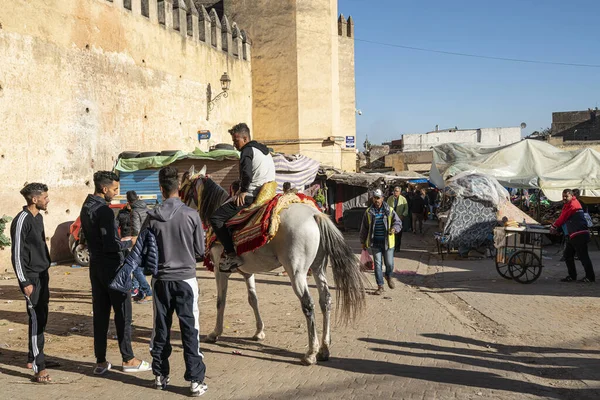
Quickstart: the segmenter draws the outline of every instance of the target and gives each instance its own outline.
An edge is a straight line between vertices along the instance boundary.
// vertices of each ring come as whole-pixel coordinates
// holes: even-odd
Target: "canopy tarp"
[[[590,148],[573,152],[561,150],[545,142],[534,140],[523,140],[510,145],[490,148],[473,145],[445,144],[433,147],[433,160],[429,179],[439,188],[445,187],[444,180],[463,172],[480,173],[495,177],[504,187],[519,188],[541,188],[551,201],[560,201],[563,189],[580,189],[584,196],[600,196],[600,153]]]
[[[370,188],[379,186],[383,183],[388,184],[392,184],[400,182],[404,182],[423,179],[427,181],[426,177],[417,173],[407,171],[406,174],[399,172],[387,174],[377,173],[337,173],[332,175],[327,179],[334,181],[339,184],[344,184],[352,186],[356,186]]]
[[[170,156],[156,156],[125,159],[121,157],[116,164],[115,169],[122,172],[131,172],[144,169],[155,168],[161,168],[181,159],[189,158],[202,160],[203,159],[220,161],[226,159],[239,159],[239,152],[235,150],[213,150],[209,152],[205,152],[197,148],[193,152],[187,153],[180,151]]]

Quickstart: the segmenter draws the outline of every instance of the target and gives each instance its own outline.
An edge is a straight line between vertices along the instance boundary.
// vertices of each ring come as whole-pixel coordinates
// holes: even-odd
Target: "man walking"
[[[423,234],[423,221],[425,213],[426,213],[427,201],[426,202],[424,191],[415,191],[411,203],[410,210],[412,214],[412,229],[414,234],[416,234],[418,229],[419,233]]]
[[[93,320],[94,330],[94,349],[97,363],[93,373],[97,375],[103,375],[113,366],[106,360],[107,334],[109,326],[111,306],[115,314],[114,318],[119,346],[122,358],[122,367],[124,372],[141,372],[151,370],[148,362],[135,359],[131,343],[131,330],[132,312],[130,294],[109,289],[109,285],[115,276],[118,269],[124,260],[123,251],[131,246],[131,237],[119,238],[116,222],[112,209],[108,205],[119,192],[119,178],[115,173],[108,171],[99,171],[94,174],[94,181],[95,191],[93,195],[88,195],[83,205],[80,216],[82,229],[88,245],[90,256],[90,265],[89,270],[92,289]]]
[[[402,227],[402,223],[396,212],[383,201],[383,194],[381,189],[376,189],[373,194],[373,205],[366,210],[361,226],[360,233],[360,239],[363,249],[371,248],[374,262],[376,282],[378,287],[374,295],[380,295],[384,292],[382,270],[382,257],[386,267],[385,277],[390,289],[394,289],[395,285],[392,279],[392,275],[394,268],[394,251],[395,233],[401,231]]]
[[[250,131],[246,123],[240,123],[229,129],[235,148],[241,152],[239,168],[240,176],[240,187],[231,200],[217,209],[211,218],[211,224],[218,239],[224,247],[225,255],[219,266],[220,271],[228,273],[233,272],[243,264],[243,260],[237,256],[229,228],[225,225],[228,220],[234,216],[241,210],[251,205],[265,183],[275,180],[275,165],[267,147],[260,143],[251,140]]]
[[[390,208],[396,212],[396,213],[403,224],[405,219],[408,215],[408,204],[406,199],[401,193],[401,188],[398,186],[396,186],[393,191],[393,195],[388,198],[387,203]],[[395,247],[394,251],[399,252],[401,247],[401,243],[403,230],[401,229],[395,232]]]
[[[174,167],[165,167],[159,171],[159,185],[164,200],[162,204],[149,212],[143,229],[149,228],[156,236],[158,251],[158,275],[152,279],[154,298],[154,317],[153,330],[150,348],[153,360],[152,369],[155,376],[155,387],[160,390],[165,389],[169,382],[170,367],[169,359],[172,349],[170,342],[170,334],[173,312],[176,312],[179,320],[185,365],[184,379],[190,382],[190,395],[199,397],[207,391],[207,386],[204,382],[206,369],[200,348],[198,299],[199,291],[196,275],[196,258],[204,256],[204,233],[198,212],[184,204],[178,196],[179,185],[177,171]]]
[[[48,271],[51,261],[45,238],[43,218],[39,211],[45,211],[49,202],[47,185],[40,183],[29,183],[20,192],[28,203],[18,215],[13,219],[10,230],[11,238],[11,260],[19,282],[19,286],[25,297],[29,319],[28,339],[28,363],[31,363],[34,374],[34,380],[39,383],[51,382],[51,378],[46,370],[44,350],[44,333],[48,317],[49,289],[49,276]]]
[[[135,239],[139,235],[141,228],[146,218],[148,210],[146,202],[140,199],[135,191],[131,190],[126,193],[126,197],[131,211],[131,217],[132,235]],[[136,268],[133,273],[133,292],[132,297],[136,302],[140,302],[144,300],[148,297],[152,296],[152,290],[141,270],[142,269]]]
[[[575,263],[575,255],[577,255],[583,266],[585,271],[585,277],[578,282],[587,283],[595,282],[595,275],[592,263],[589,256],[587,244],[590,240],[590,234],[584,212],[579,202],[570,189],[565,189],[562,194],[564,205],[560,217],[551,225],[551,233],[555,233],[565,224],[569,236],[564,253],[564,256],[568,271],[568,276],[560,280],[563,282],[569,282],[576,281],[577,277],[577,273]]]

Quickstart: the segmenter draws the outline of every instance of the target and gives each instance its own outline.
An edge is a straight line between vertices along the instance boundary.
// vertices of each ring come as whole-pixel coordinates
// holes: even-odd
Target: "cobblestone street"
[[[273,274],[257,276],[257,289],[268,336],[261,344],[248,339],[254,334],[254,318],[246,300],[245,286],[241,277],[230,281],[224,336],[217,344],[203,344],[207,369],[208,399],[357,399],[380,398],[415,399],[600,399],[600,345],[598,316],[600,309],[597,285],[558,283],[565,271],[557,256],[550,254],[541,278],[529,286],[500,278],[490,260],[456,260],[451,256],[443,262],[429,251],[433,247],[428,238],[405,233],[404,250],[397,254],[395,276],[399,281],[394,290],[386,289],[383,296],[368,296],[366,313],[352,326],[333,326],[332,360],[310,367],[303,367],[298,360],[306,350],[307,337],[304,317],[287,278]],[[5,399],[46,398],[77,399],[131,398],[158,399],[167,395],[151,388],[152,374],[126,375],[120,371],[116,340],[109,341],[109,360],[117,367],[103,378],[93,377],[91,297],[87,269],[59,266],[51,269],[51,298],[46,350],[48,358],[62,363],[60,368],[51,370],[54,384],[40,385],[29,382],[30,371],[26,370],[27,334],[25,306],[14,279],[0,281],[0,381]],[[215,318],[215,286],[212,275],[199,265],[201,334],[206,336],[212,330]],[[148,345],[151,329],[152,304],[134,304],[134,351],[148,361]],[[183,378],[183,361],[177,326],[175,322],[174,351],[171,357],[172,377],[167,398],[187,397],[188,388]],[[356,233],[347,233],[347,238],[358,254],[359,246]],[[600,252],[592,251],[592,259],[600,266]],[[374,286],[373,274],[367,274],[368,281]],[[321,315],[317,312],[317,323],[321,328]],[[316,297],[314,283],[310,289]]]

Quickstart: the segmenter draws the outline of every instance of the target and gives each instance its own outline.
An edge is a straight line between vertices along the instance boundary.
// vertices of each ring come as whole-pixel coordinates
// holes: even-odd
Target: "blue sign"
[[[346,136],[346,148],[355,148],[355,137],[353,136]]]
[[[199,130],[198,133],[198,140],[207,140],[211,138],[211,134],[210,131],[206,130]]]

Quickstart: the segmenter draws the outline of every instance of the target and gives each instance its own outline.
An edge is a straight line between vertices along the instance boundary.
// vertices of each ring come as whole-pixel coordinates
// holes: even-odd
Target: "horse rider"
[[[226,222],[241,210],[251,205],[265,183],[275,181],[275,165],[267,147],[261,143],[251,140],[250,130],[246,123],[239,123],[229,130],[235,148],[241,152],[239,165],[240,181],[240,187],[230,200],[217,209],[210,219],[211,225],[218,239],[224,247],[225,256],[221,261],[219,267],[220,271],[228,273],[233,272],[243,264],[243,260],[237,255],[229,228],[226,226]]]

